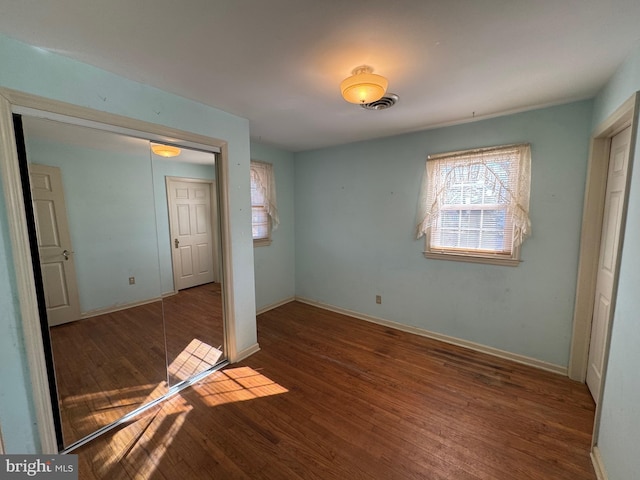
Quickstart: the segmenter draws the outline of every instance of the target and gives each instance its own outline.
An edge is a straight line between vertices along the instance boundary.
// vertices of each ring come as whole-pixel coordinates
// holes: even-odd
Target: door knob
[[[70,253],[69,251],[65,249],[62,253],[63,257],[64,255],[65,261],[67,261],[69,260]]]
[[[176,238],[174,241],[175,247],[176,249],[179,248],[179,240]]]

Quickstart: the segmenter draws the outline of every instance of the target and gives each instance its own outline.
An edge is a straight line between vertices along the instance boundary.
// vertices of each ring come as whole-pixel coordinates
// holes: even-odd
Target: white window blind
[[[252,235],[254,240],[270,240],[272,229],[277,228],[279,221],[277,209],[275,182],[272,165],[267,163],[252,161],[250,165],[251,183],[252,228]]]
[[[446,256],[476,257],[517,260],[518,248],[531,231],[529,216],[530,165],[530,146],[526,144],[496,147],[428,156],[419,203],[417,222],[417,238],[426,235],[426,257]]]

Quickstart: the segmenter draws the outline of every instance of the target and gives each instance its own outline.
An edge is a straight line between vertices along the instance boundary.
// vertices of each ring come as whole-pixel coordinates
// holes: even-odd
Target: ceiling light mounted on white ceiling
[[[342,81],[340,87],[343,98],[348,102],[358,104],[366,104],[374,102],[382,98],[384,95],[388,86],[388,81],[385,77],[372,73],[373,69],[368,66],[364,65],[354,69],[351,76]]]
[[[154,154],[167,158],[178,156],[181,152],[180,148],[174,146],[159,144],[151,144],[151,149]]]

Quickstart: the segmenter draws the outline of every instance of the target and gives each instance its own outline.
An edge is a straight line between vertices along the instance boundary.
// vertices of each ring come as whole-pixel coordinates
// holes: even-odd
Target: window
[[[255,246],[269,245],[271,242],[271,234],[272,230],[277,228],[279,221],[276,202],[276,197],[275,182],[272,165],[267,163],[252,161],[250,165],[251,183],[252,228],[252,235]]]
[[[419,205],[417,223],[417,237],[426,236],[426,247],[424,253],[426,257],[508,265],[517,265],[519,261],[519,247],[531,231],[529,216],[530,166],[530,148],[528,144],[496,147],[428,156]]]

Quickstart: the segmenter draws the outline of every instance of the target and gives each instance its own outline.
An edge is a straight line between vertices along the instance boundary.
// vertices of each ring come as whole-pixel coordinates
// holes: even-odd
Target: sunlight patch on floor
[[[129,404],[134,401],[139,405],[139,398],[147,398],[143,401],[149,401],[149,399],[159,396],[164,393],[159,393],[160,388],[167,389],[166,382],[162,382],[161,384],[157,385],[150,384],[138,385],[131,387],[127,387],[110,390],[103,390],[93,393],[87,393],[80,395],[68,395],[63,400],[65,406],[72,406],[77,403],[91,403],[95,405],[97,409],[103,408],[100,403],[104,403],[106,407],[117,407]]]
[[[253,399],[286,393],[288,390],[257,371],[249,367],[236,367],[222,370],[211,375],[201,382],[194,386],[195,391],[199,393],[206,405],[211,406],[215,406],[234,402],[251,400]]]
[[[251,400],[286,393],[288,390],[254,369],[246,366],[221,370],[213,373],[183,392],[174,396],[111,435],[108,442],[109,448],[102,450],[94,456],[92,463],[104,478],[109,478],[109,473],[117,463],[136,465],[136,478],[149,478],[155,472],[167,450],[182,428],[194,404],[199,401],[208,407],[212,407],[234,402]],[[194,339],[169,368],[174,375],[187,375],[191,368],[201,368],[202,362],[215,364],[223,353],[219,350]],[[164,382],[156,388],[167,388]],[[189,390],[198,394],[188,395]]]
[[[63,421],[63,437],[68,441],[75,441],[83,436],[117,420],[142,404],[147,403],[167,393],[168,389],[166,381],[155,385],[150,384],[72,396],[68,396],[60,401],[61,407],[67,414],[76,418],[73,426]]]
[[[136,466],[136,478],[149,478],[157,468],[167,450],[183,426],[189,412],[194,408],[190,405],[177,402],[171,407],[171,413],[164,413],[162,408],[157,412],[135,422],[116,432],[109,441],[111,456],[104,458],[104,451],[98,454],[93,460],[93,464],[98,466],[98,470],[103,478],[110,478],[109,473],[116,463],[122,462]]]
[[[222,356],[223,352],[218,348],[213,347],[199,340],[194,338],[189,344],[172,362],[168,368],[169,378],[175,383],[186,380],[197,374],[202,372],[216,365]]]
[[[168,393],[167,381],[163,381],[156,385],[152,384],[139,385],[106,391],[67,396],[61,402],[63,409],[68,412],[75,411],[74,416],[79,429],[83,437],[86,433],[94,431],[117,420],[137,407],[148,403]],[[178,383],[206,370],[216,365],[221,359],[223,352],[218,348],[213,347],[199,340],[194,338],[168,367],[168,374],[172,384]],[[69,435],[65,431],[65,438]]]

